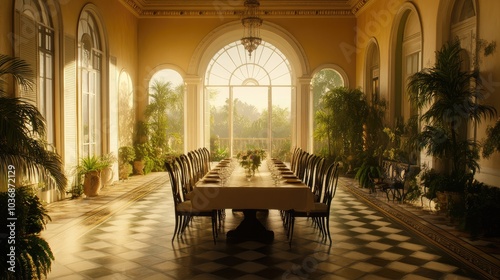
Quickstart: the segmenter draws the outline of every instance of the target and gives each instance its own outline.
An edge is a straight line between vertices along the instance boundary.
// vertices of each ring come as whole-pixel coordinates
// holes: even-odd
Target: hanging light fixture
[[[260,44],[262,40],[260,37],[260,27],[263,21],[259,16],[259,8],[260,4],[258,0],[245,0],[244,4],[245,8],[241,21],[244,28],[244,35],[241,39],[241,43],[248,52],[250,57],[252,53]]]

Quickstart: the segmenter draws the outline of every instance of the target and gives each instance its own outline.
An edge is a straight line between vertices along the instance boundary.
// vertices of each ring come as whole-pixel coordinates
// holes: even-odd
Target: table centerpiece
[[[239,161],[240,165],[245,169],[245,175],[248,181],[250,181],[253,176],[255,175],[255,170],[256,170],[260,167],[262,160],[262,159],[266,157],[266,152],[262,149],[249,149],[245,151],[238,152],[236,156]]]

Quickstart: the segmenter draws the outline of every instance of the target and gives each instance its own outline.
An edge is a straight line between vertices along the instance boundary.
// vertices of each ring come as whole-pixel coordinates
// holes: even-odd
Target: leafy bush
[[[12,208],[17,219],[15,222],[15,228],[4,226],[0,228],[0,245],[2,253],[0,256],[0,266],[2,279],[44,279],[50,270],[54,257],[49,245],[39,234],[45,227],[46,223],[50,218],[45,208],[33,191],[30,187],[16,187],[14,192],[4,192],[0,193],[0,219],[8,222],[9,208]],[[15,273],[8,270],[12,265],[11,261],[15,261]],[[15,247],[14,260],[7,254]],[[12,244],[12,239],[8,238],[15,235],[15,244]],[[9,205],[14,200],[15,206]]]
[[[500,189],[495,187],[491,187],[483,183],[475,181],[466,188],[465,206],[466,210],[464,225],[465,229],[470,232],[470,233],[473,238],[480,235],[491,236],[500,236],[500,204],[498,203],[500,200]]]

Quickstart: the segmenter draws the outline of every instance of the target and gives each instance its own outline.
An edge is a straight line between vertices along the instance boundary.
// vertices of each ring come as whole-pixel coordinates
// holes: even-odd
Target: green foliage
[[[439,191],[444,192],[458,192],[462,193],[468,185],[472,182],[473,178],[473,173],[458,173],[444,174],[437,171],[433,169],[428,169],[424,167],[423,171],[421,174],[421,181],[424,186],[426,191],[424,195],[427,199],[432,200],[437,197],[436,193]]]
[[[409,80],[408,87],[411,101],[420,109],[428,108],[419,119],[426,124],[419,136],[420,148],[426,148],[428,154],[449,161],[452,166],[451,172],[456,174],[465,173],[469,170],[475,171],[480,167],[477,163],[478,157],[478,142],[467,140],[465,131],[469,122],[478,123],[484,118],[492,118],[497,114],[494,107],[482,104],[480,101],[484,99],[484,95],[481,91],[479,75],[478,71],[462,71],[461,48],[458,40],[444,45],[441,50],[437,52],[435,65],[431,68],[425,69],[412,75]]]
[[[270,119],[272,123],[272,156],[276,157],[284,154],[285,147],[291,136],[291,121],[289,108],[277,106],[272,107],[271,120],[269,117],[269,111],[267,108],[260,111],[254,105],[246,103],[237,98],[233,100],[233,135],[235,140],[232,144],[235,151],[242,150],[250,147],[263,149],[267,149],[267,145],[269,122]],[[219,107],[211,106],[210,111],[210,133],[211,137],[210,142],[210,150],[212,154],[217,153],[222,155],[229,146],[228,140],[229,138],[229,99],[227,99],[225,105]]]
[[[496,151],[496,152],[500,152],[500,119],[498,119],[495,124],[494,126],[489,126],[487,129],[487,137],[484,143],[483,144],[483,148],[482,153],[483,157],[488,158]]]
[[[130,164],[135,158],[136,157],[134,148],[130,146],[123,146],[119,148],[118,154],[119,164],[121,165],[127,163],[129,163]]]
[[[102,158],[98,156],[92,155],[93,156],[89,156],[81,158],[78,166],[77,167],[77,173],[80,175],[84,175],[87,173],[94,171],[100,172],[101,171],[107,166],[107,163],[102,161]]]
[[[39,234],[45,227],[46,223],[50,219],[45,208],[33,191],[30,187],[17,187],[15,190],[15,212],[17,220],[15,222],[15,229],[12,233],[9,228],[5,226],[0,229],[0,235],[2,238],[0,245],[2,253],[0,257],[0,264],[2,279],[45,279],[51,267],[54,257],[49,245]],[[8,214],[8,199],[12,197],[12,192],[4,192],[0,194],[0,219],[7,222]],[[16,271],[14,274],[7,269],[12,265],[7,262],[11,260],[8,254],[12,245],[7,242],[7,237],[13,234],[15,234],[15,265]]]
[[[362,151],[364,142],[363,137],[363,126],[366,122],[369,111],[369,106],[363,93],[357,89],[351,89],[340,87],[329,91],[322,96],[318,110],[315,115],[315,119],[317,126],[314,137],[319,140],[325,140],[328,144],[328,154],[325,156],[336,156],[345,159]]]
[[[108,153],[101,156],[100,155],[100,160],[104,170],[105,167],[106,168],[111,167],[117,160],[113,153]]]
[[[408,180],[408,188],[405,194],[404,200],[412,202],[415,201],[421,198],[424,194],[421,189],[419,185],[417,183],[414,177]]]
[[[477,237],[480,235],[491,237],[496,237],[500,236],[500,204],[498,203],[500,200],[500,189],[495,187],[491,187],[483,183],[475,181],[467,186],[465,201],[466,212],[464,224],[465,229],[470,232],[473,238]]]
[[[141,143],[143,144],[138,144],[134,145],[135,155],[135,160],[147,160],[152,153],[152,148],[149,143]]]
[[[377,178],[381,178],[383,174],[382,170],[380,166],[378,157],[366,156],[365,160],[362,164],[357,170],[355,175],[355,179],[357,179],[361,187],[366,188],[373,190],[374,186],[375,186],[374,181]]]
[[[442,185],[446,183],[446,177],[445,175],[440,173],[433,169],[427,169],[425,166],[421,173],[421,181],[425,188],[425,190],[424,197],[425,197],[430,200],[434,200],[437,196],[437,191],[439,191],[441,186]]]
[[[418,115],[414,115],[405,123],[401,119],[397,119],[396,126],[392,129],[386,126],[383,130],[389,140],[383,153],[383,157],[392,160],[412,164],[416,164],[417,160],[419,147],[418,138]]]
[[[140,142],[140,144],[147,143],[151,148],[146,152],[139,151],[137,158],[145,161],[145,173],[152,171],[161,171],[164,167],[164,158],[169,153],[178,153],[183,151],[183,103],[184,89],[183,85],[175,87],[170,82],[154,81],[151,86],[149,95],[150,101],[145,111],[146,121],[145,127],[146,141]],[[136,153],[138,152],[136,147]]]
[[[147,106],[145,113],[149,132],[149,138],[150,142],[153,147],[161,149],[163,154],[170,151],[181,152],[183,150],[176,150],[182,147],[182,139],[181,137],[183,129],[183,95],[184,89],[182,85],[176,88],[170,82],[154,81],[150,89],[150,102]],[[172,145],[179,141],[181,142],[176,145]]]
[[[19,98],[12,98],[4,96],[15,96],[15,94],[5,91],[4,87],[6,84],[6,76],[12,76],[21,88],[32,89],[32,84],[33,74],[30,65],[21,59],[0,54],[0,178],[7,178],[7,169],[10,164],[16,167],[16,171],[29,179],[39,180],[40,178],[48,185],[55,184],[60,192],[64,193],[67,183],[67,179],[64,172],[61,157],[55,152],[51,150],[45,140],[45,121],[42,115],[35,106],[28,102]]]

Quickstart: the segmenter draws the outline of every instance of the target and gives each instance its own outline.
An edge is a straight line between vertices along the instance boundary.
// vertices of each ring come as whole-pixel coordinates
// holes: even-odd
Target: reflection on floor
[[[172,198],[166,173],[154,173],[146,176],[136,177],[104,189],[99,197],[86,199],[68,200],[50,204],[49,209],[52,220],[43,234],[54,252],[56,260],[47,279],[288,279],[498,279],[499,263],[498,244],[482,241],[472,245],[460,236],[446,236],[447,229],[419,219],[424,216],[407,207],[388,202],[352,186],[353,180],[341,178],[339,189],[332,205],[331,228],[333,243],[331,247],[321,242],[320,234],[307,219],[297,219],[292,248],[288,246],[278,211],[261,212],[259,216],[267,227],[275,232],[275,241],[271,244],[248,242],[233,244],[226,243],[224,233],[236,226],[242,218],[242,213],[226,210],[226,219],[223,232],[214,246],[209,218],[197,217],[182,238],[171,242],[174,223]],[[486,254],[482,248],[491,248]]]

